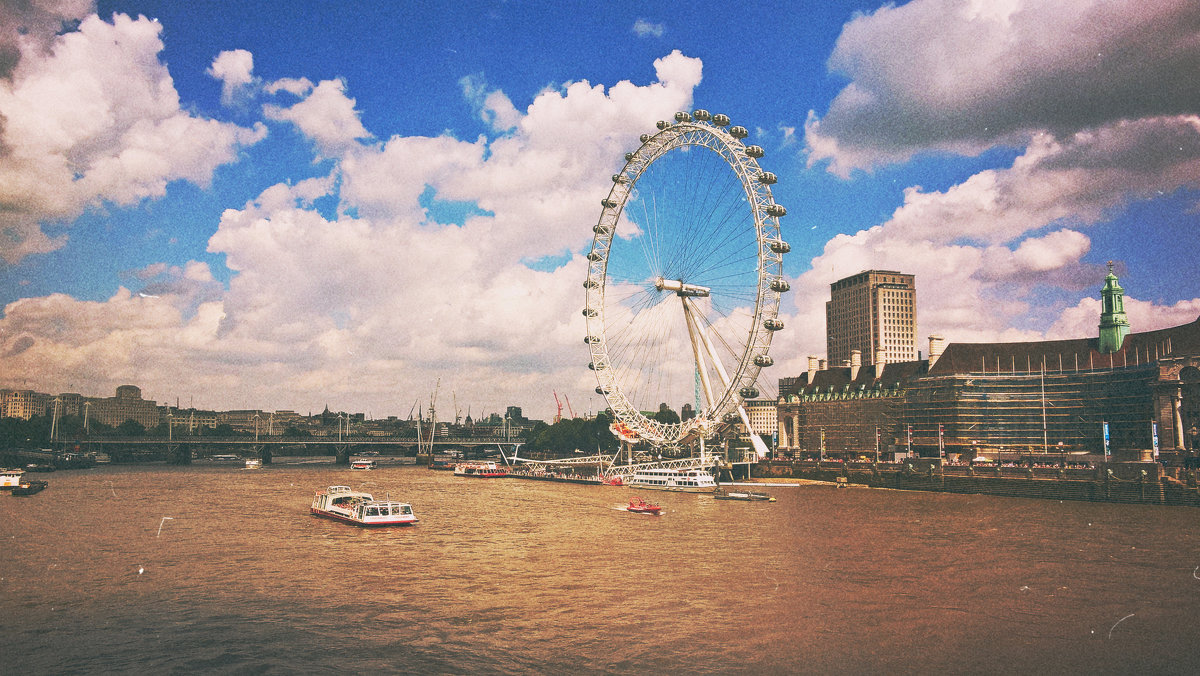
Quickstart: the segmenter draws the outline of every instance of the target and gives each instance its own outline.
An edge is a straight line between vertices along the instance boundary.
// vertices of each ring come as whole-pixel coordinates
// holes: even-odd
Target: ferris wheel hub
[[[708,297],[710,294],[710,288],[698,285],[685,283],[681,280],[668,280],[662,277],[655,278],[655,288],[660,291],[668,291],[673,292],[682,297]]]

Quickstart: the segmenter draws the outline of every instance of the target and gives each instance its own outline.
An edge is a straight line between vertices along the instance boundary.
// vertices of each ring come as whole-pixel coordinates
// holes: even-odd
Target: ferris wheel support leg
[[[688,317],[689,321],[689,328],[693,325],[697,325],[697,332],[701,337],[707,353],[712,360],[725,389],[730,388],[730,382],[722,364],[715,353],[715,349],[705,330],[700,325],[689,311]],[[746,429],[758,459],[764,459],[768,453],[766,445],[758,435],[754,433],[744,406],[739,401],[737,411]],[[686,298],[684,298],[685,312],[691,310]]]
[[[701,350],[700,341],[702,340],[705,345],[705,349],[711,358],[715,359],[708,341],[694,315],[694,311],[685,296],[680,296],[688,329],[690,342],[692,347],[697,370],[700,378],[706,406],[711,411],[715,404],[711,385]],[[724,374],[719,361],[715,361],[719,373]]]

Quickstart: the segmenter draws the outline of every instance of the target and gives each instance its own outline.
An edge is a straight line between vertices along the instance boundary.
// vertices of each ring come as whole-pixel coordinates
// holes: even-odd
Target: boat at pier
[[[459,463],[455,465],[454,472],[455,476],[465,476],[485,478],[498,478],[507,476],[507,470],[493,461],[484,461],[480,462],[469,462]]]
[[[0,489],[10,490],[20,485],[26,471],[19,469],[6,469],[0,470]]]
[[[637,496],[633,496],[626,507],[626,511],[637,513],[656,515],[660,514],[662,510],[661,506],[656,504],[647,502]]]
[[[716,483],[712,474],[706,470],[698,469],[681,470],[677,469],[654,468],[650,469],[639,469],[627,483],[629,486],[646,489],[685,492],[713,492],[716,488]]]
[[[262,463],[261,459],[247,459],[245,462],[245,469],[259,469],[262,467]]]
[[[351,469],[356,470],[371,470],[375,469],[379,466],[375,460],[361,459],[351,461]]]
[[[313,500],[310,510],[311,514],[356,525],[372,527],[389,526],[405,526],[414,524],[418,521],[410,504],[388,500],[376,501],[370,493],[354,491],[348,486],[329,486],[326,490],[317,492]]]
[[[774,502],[775,498],[769,494],[764,492],[747,490],[743,491],[735,490],[730,490],[722,488],[717,488],[713,494],[713,498],[721,500],[760,501],[765,501]]]
[[[36,494],[48,486],[48,482],[39,480],[27,480],[21,482],[19,485],[12,488],[12,494],[16,496],[24,496]]]

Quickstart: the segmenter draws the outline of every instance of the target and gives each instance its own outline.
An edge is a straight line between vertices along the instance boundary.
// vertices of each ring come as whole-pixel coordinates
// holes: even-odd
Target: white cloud
[[[233,105],[239,97],[247,94],[254,83],[253,68],[253,57],[251,52],[242,49],[222,51],[214,60],[207,73],[214,78],[222,82],[222,102],[226,105]]]
[[[85,304],[63,297],[27,299],[9,306],[0,322],[0,354],[23,345],[24,360],[5,360],[15,377],[38,370],[77,368],[91,358],[112,360],[112,372],[84,368],[75,387],[103,393],[119,382],[138,382],[150,397],[172,398],[188,378],[187,391],[212,392],[216,402],[245,401],[247,405],[301,409],[331,404],[362,411],[373,404],[389,414],[409,409],[415,396],[426,397],[440,377],[444,407],[451,391],[477,415],[520,401],[541,410],[552,406],[551,390],[592,392],[581,311],[586,262],[579,254],[623,156],[656,121],[688,108],[701,74],[700,62],[676,52],[656,61],[659,80],[642,86],[623,81],[609,87],[576,81],[541,92],[523,111],[513,106],[495,139],[394,137],[376,145],[353,142],[366,135],[340,82],[326,81],[306,90],[302,80],[277,81],[263,89],[308,97],[274,115],[294,122],[336,161],[330,175],[271,187],[240,208],[226,210],[208,246],[235,273],[224,292],[202,262],[180,267],[156,265],[134,272],[147,298],[125,291],[102,303]],[[436,199],[475,204],[484,212],[457,226],[433,223],[418,200],[431,187]],[[83,316],[90,328],[72,342],[51,339],[57,330],[74,335]],[[312,206],[320,200],[337,200],[336,216]],[[572,398],[577,411],[600,408],[601,402]],[[561,263],[529,265],[546,255]]]
[[[887,5],[846,24],[829,60],[830,69],[851,79],[820,120],[812,113],[805,127],[811,161],[829,160],[831,170],[839,174],[905,160],[915,153],[933,151],[973,154],[998,144],[1022,144],[1042,130],[1059,137],[1128,120],[1195,112],[1196,82],[1178,74],[1200,70],[1200,5],[1187,0],[1147,3],[1136,0],[1073,0],[1051,3],[1022,0],[1000,3],[962,2],[955,0],[916,0],[900,6]]]
[[[655,38],[661,38],[665,31],[665,26],[661,23],[654,23],[642,18],[638,18],[633,25],[632,32],[640,38],[654,37]]]
[[[111,24],[93,15],[82,22],[78,30],[57,36],[48,54],[23,45],[22,57],[10,80],[0,81],[0,114],[4,121],[0,145],[8,149],[0,158],[0,257],[12,264],[29,255],[53,250],[65,244],[66,234],[49,237],[41,230],[44,223],[71,221],[86,209],[110,202],[123,206],[164,195],[168,182],[184,179],[205,186],[217,166],[236,160],[237,148],[257,142],[265,132],[263,128],[249,129],[196,117],[182,110],[169,73],[157,56],[162,49],[158,22],[115,15]]]
[[[268,119],[291,122],[304,134],[314,141],[322,156],[329,158],[340,157],[359,146],[357,140],[369,138],[370,134],[362,125],[355,107],[355,101],[345,95],[345,83],[340,80],[326,80],[320,82],[308,92],[306,97],[287,108],[272,104],[264,105],[263,112]],[[303,82],[293,80],[278,84],[267,91],[287,91],[292,94],[303,90]]]

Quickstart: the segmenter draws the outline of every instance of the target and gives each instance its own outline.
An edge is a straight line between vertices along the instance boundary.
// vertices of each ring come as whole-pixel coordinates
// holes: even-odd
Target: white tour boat
[[[352,490],[349,486],[329,486],[327,490],[316,492],[310,511],[312,514],[361,526],[405,526],[414,524],[418,522],[409,503],[386,501],[376,501],[371,494]]]
[[[379,466],[375,460],[361,459],[357,459],[351,462],[351,469],[358,470],[370,470],[375,469]]]
[[[21,484],[25,473],[24,469],[5,469],[0,471],[0,489],[9,490],[15,488]]]
[[[632,478],[626,484],[630,486],[654,490],[659,490],[685,492],[713,492],[716,488],[716,483],[712,474],[706,470],[696,469],[689,469],[685,470],[656,468],[637,470]]]
[[[262,463],[261,459],[247,459],[245,462],[245,469],[259,469],[262,467]]]
[[[465,462],[456,464],[454,468],[454,474],[457,476],[465,476],[485,478],[499,478],[507,476],[507,469],[499,466],[495,461],[477,461],[475,462]]]

